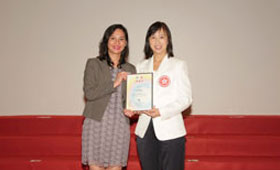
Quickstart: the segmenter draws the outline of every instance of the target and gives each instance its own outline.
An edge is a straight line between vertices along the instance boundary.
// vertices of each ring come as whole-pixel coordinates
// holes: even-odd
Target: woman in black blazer
[[[123,113],[123,107],[125,106],[126,86],[126,78],[128,73],[136,73],[135,67],[127,62],[128,52],[129,54],[128,39],[128,34],[126,28],[119,24],[109,26],[104,34],[103,38],[100,43],[99,50],[99,56],[88,60],[86,66],[84,76],[84,90],[86,101],[84,112],[85,119],[83,124],[82,141],[82,163],[89,166],[91,170],[120,170],[127,165],[127,161],[130,137],[130,131],[129,120]]]

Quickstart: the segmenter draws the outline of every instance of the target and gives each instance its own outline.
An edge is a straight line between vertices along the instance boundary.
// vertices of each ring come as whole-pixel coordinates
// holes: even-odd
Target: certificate
[[[126,109],[132,110],[135,111],[148,110],[152,109],[153,105],[153,97],[152,93],[153,85],[153,74],[151,73],[140,73],[136,74],[132,74],[127,76],[127,86],[126,105]]]

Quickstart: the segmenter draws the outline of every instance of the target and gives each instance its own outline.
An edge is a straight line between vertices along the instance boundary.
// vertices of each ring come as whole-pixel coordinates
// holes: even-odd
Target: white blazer
[[[162,140],[161,141],[173,139],[186,135],[186,131],[182,115],[182,112],[190,106],[192,102],[192,96],[191,87],[189,79],[187,70],[187,66],[184,61],[173,57],[169,58],[166,54],[157,71],[153,71],[153,57],[143,61],[136,66],[137,70],[137,73],[142,73],[153,72],[153,103],[155,107],[159,109],[160,113],[160,117],[152,118],[155,134],[158,140]],[[141,114],[136,127],[135,134],[140,137],[143,138],[148,127],[151,117],[145,114]]]

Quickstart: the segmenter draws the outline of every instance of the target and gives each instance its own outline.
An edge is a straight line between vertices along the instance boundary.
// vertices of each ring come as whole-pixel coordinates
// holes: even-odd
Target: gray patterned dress
[[[84,120],[82,136],[82,163],[88,165],[94,165],[106,167],[111,166],[126,166],[127,164],[130,136],[130,130],[129,119],[124,116],[123,112],[122,103],[121,86],[119,86],[116,91],[112,94],[102,119],[100,122],[92,119],[87,118]],[[112,80],[115,80],[116,74],[122,70],[116,68],[111,70]]]

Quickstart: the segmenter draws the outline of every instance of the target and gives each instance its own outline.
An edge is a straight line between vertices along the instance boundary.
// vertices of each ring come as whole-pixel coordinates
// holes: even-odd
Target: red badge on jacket
[[[165,87],[169,86],[170,82],[170,78],[168,76],[164,75],[159,78],[159,83],[161,87]]]

